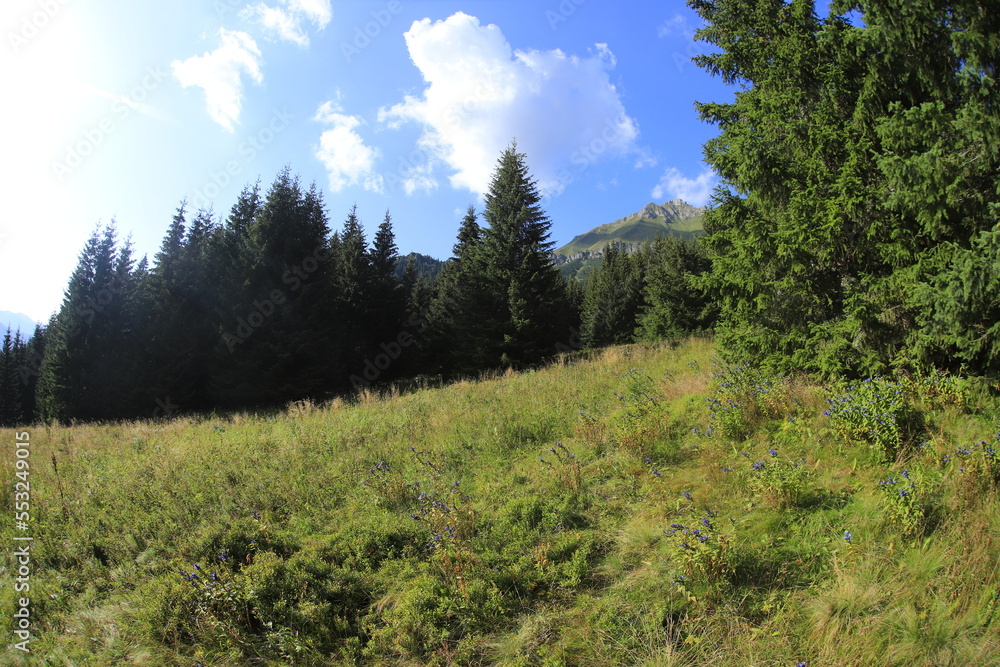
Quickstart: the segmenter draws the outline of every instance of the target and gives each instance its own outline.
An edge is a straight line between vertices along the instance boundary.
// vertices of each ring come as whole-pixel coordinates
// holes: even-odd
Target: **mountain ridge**
[[[622,243],[628,246],[637,246],[646,241],[652,240],[659,235],[676,235],[689,238],[703,233],[702,215],[707,211],[707,207],[695,207],[678,198],[659,204],[652,202],[646,204],[641,210],[609,223],[602,224],[582,234],[577,235],[568,243],[555,251],[555,255],[563,257],[565,261],[587,256],[600,256],[605,245],[614,242]]]

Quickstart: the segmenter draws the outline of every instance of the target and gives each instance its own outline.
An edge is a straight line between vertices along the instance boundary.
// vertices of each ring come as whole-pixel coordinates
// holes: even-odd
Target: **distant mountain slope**
[[[9,311],[0,311],[0,338],[5,332],[9,326],[13,334],[20,328],[22,339],[30,338],[34,332],[36,324],[31,318],[26,315]]]
[[[444,261],[429,256],[414,252],[412,252],[405,256],[400,256],[397,262],[396,269],[396,273],[397,277],[402,278],[408,261],[412,259],[414,263],[417,275],[422,276],[425,280],[432,281],[436,279],[444,265]]]
[[[675,199],[660,205],[651,202],[640,211],[608,224],[601,225],[583,234],[577,236],[566,245],[554,252],[569,259],[582,253],[599,253],[608,242],[620,242],[637,245],[661,235],[677,235],[685,237],[694,237],[704,232],[702,217],[707,208],[692,206],[680,199]]]

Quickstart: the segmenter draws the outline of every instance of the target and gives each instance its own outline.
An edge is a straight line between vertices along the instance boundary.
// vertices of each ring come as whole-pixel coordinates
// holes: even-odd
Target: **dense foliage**
[[[320,399],[415,378],[456,378],[494,369],[531,367],[582,347],[633,341],[641,316],[675,324],[643,328],[645,337],[681,335],[700,328],[698,315],[677,315],[678,309],[700,309],[701,303],[672,302],[673,296],[688,289],[688,273],[704,271],[680,260],[695,252],[695,245],[657,244],[629,256],[613,247],[592,281],[566,284],[554,262],[548,222],[524,157],[513,145],[500,157],[482,215],[470,207],[459,229],[453,257],[443,264],[421,255],[399,256],[388,211],[370,243],[356,208],[350,210],[340,230],[331,231],[321,194],[315,185],[305,189],[286,167],[264,193],[258,183],[245,188],[225,219],[179,205],[153,261],[135,260],[130,242],[120,242],[114,224],[96,229],[82,251],[59,313],[27,343],[11,332],[0,351],[0,423],[169,417],[179,413],[280,406],[295,400]],[[674,276],[670,292],[662,292],[665,275]],[[619,285],[620,266],[634,277]],[[579,325],[581,307],[585,316],[583,341]],[[677,261],[674,268],[655,265]]]
[[[994,375],[1000,370],[1000,266],[998,262],[1000,146],[1000,13],[995,5],[974,0],[866,0],[834,3],[825,19],[817,17],[813,0],[690,0],[707,25],[697,35],[716,50],[695,60],[706,70],[738,88],[733,103],[699,103],[702,117],[720,126],[721,134],[706,145],[706,159],[724,179],[705,224],[715,267],[704,282],[721,308],[720,339],[730,359],[756,358],[776,368],[833,375],[884,372],[893,366],[957,368]]]

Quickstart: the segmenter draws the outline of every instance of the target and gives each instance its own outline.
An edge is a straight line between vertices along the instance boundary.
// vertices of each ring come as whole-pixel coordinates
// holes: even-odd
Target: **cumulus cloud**
[[[312,21],[317,28],[321,30],[325,28],[329,23],[332,18],[331,0],[289,0],[287,4],[294,13],[300,14]]]
[[[608,73],[615,65],[614,56],[606,45],[597,45],[591,54],[582,58],[559,51],[513,51],[497,25],[482,25],[477,18],[460,12],[442,21],[416,20],[404,35],[411,59],[423,76],[425,87],[420,95],[407,95],[399,104],[379,110],[379,120],[395,128],[408,121],[422,125],[419,147],[452,170],[451,185],[484,194],[500,154],[513,138],[528,158],[529,165],[544,194],[557,194],[591,165],[604,158],[634,151],[638,129],[634,120],[628,116]]]
[[[228,131],[232,131],[239,118],[243,99],[243,89],[242,74],[246,74],[257,84],[263,79],[260,67],[261,53],[252,37],[244,32],[220,29],[219,34],[223,45],[213,51],[181,61],[172,61],[172,72],[182,87],[197,86],[204,90],[207,105],[211,117]]]
[[[718,181],[717,177],[711,169],[706,169],[693,179],[688,178],[676,168],[670,167],[665,172],[658,183],[652,191],[652,196],[655,200],[679,198],[694,206],[702,206],[707,204]]]
[[[315,155],[324,165],[328,174],[330,190],[338,192],[349,186],[360,186],[369,191],[383,192],[383,179],[375,170],[375,163],[379,156],[377,149],[365,145],[363,139],[354,129],[364,122],[358,117],[344,114],[339,102],[327,101],[318,108],[313,120],[332,126],[321,134],[319,146],[315,150]]]
[[[240,14],[243,18],[258,23],[269,34],[275,35],[280,39],[294,43],[301,47],[309,46],[309,39],[302,27],[303,19],[311,21],[320,31],[332,20],[332,11],[330,0],[282,0],[282,6],[271,6],[261,2],[247,6]]]

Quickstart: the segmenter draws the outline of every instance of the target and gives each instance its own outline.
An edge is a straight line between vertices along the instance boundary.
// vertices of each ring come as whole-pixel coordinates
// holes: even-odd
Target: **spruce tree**
[[[451,256],[445,263],[434,286],[433,295],[427,309],[426,322],[420,325],[427,330],[421,340],[430,373],[451,375],[475,372],[481,368],[479,350],[482,343],[476,335],[478,323],[486,306],[481,301],[486,290],[479,272],[478,255],[483,236],[475,207],[470,204],[460,225]]]
[[[658,238],[640,252],[636,259],[645,264],[645,277],[642,289],[642,304],[638,319],[637,338],[650,341],[674,339],[711,329],[714,322],[715,308],[695,282],[711,268],[711,263],[705,251],[696,240],[688,240],[675,236]]]
[[[468,340],[477,353],[475,359],[481,368],[512,366],[518,368],[538,363],[555,354],[557,344],[568,335],[565,286],[552,257],[553,243],[550,239],[550,221],[540,206],[541,197],[535,181],[530,177],[525,154],[518,153],[515,142],[500,157],[485,199],[484,219],[488,224],[473,256],[474,278],[472,287],[478,295],[475,314],[480,320]]]
[[[640,264],[616,244],[612,243],[605,246],[601,263],[586,283],[581,315],[582,325],[582,340],[587,347],[595,347],[632,342],[642,298],[642,277]]]
[[[993,175],[1000,171],[1000,94],[994,74],[1000,64],[997,13],[975,0],[948,2],[876,0],[834,5],[828,18],[820,20],[808,0],[779,1],[691,0],[707,25],[697,35],[717,48],[715,53],[695,59],[708,71],[741,88],[732,104],[699,103],[702,117],[719,125],[721,134],[706,145],[706,159],[724,179],[705,225],[714,268],[703,283],[722,307],[721,343],[726,356],[750,358],[787,370],[868,375],[907,362],[994,372],[1000,369],[1000,346],[994,345],[996,289],[995,255],[996,207],[1000,202]],[[855,26],[844,13],[855,7],[865,22]]]
[[[22,343],[20,339],[20,332],[13,334],[9,326],[3,336],[0,348],[0,426],[7,427],[13,427],[25,421],[25,416],[22,411],[22,389],[17,370],[17,364],[19,352]]]
[[[96,230],[87,241],[67,288],[62,305],[50,328],[39,380],[39,408],[42,418],[48,420],[84,419],[92,420],[121,418],[127,409],[129,395],[134,386],[133,357],[121,351],[132,349],[128,338],[132,333],[124,324],[127,318],[126,304],[130,288],[133,263],[130,243],[118,248],[116,228],[113,223],[102,229]]]

